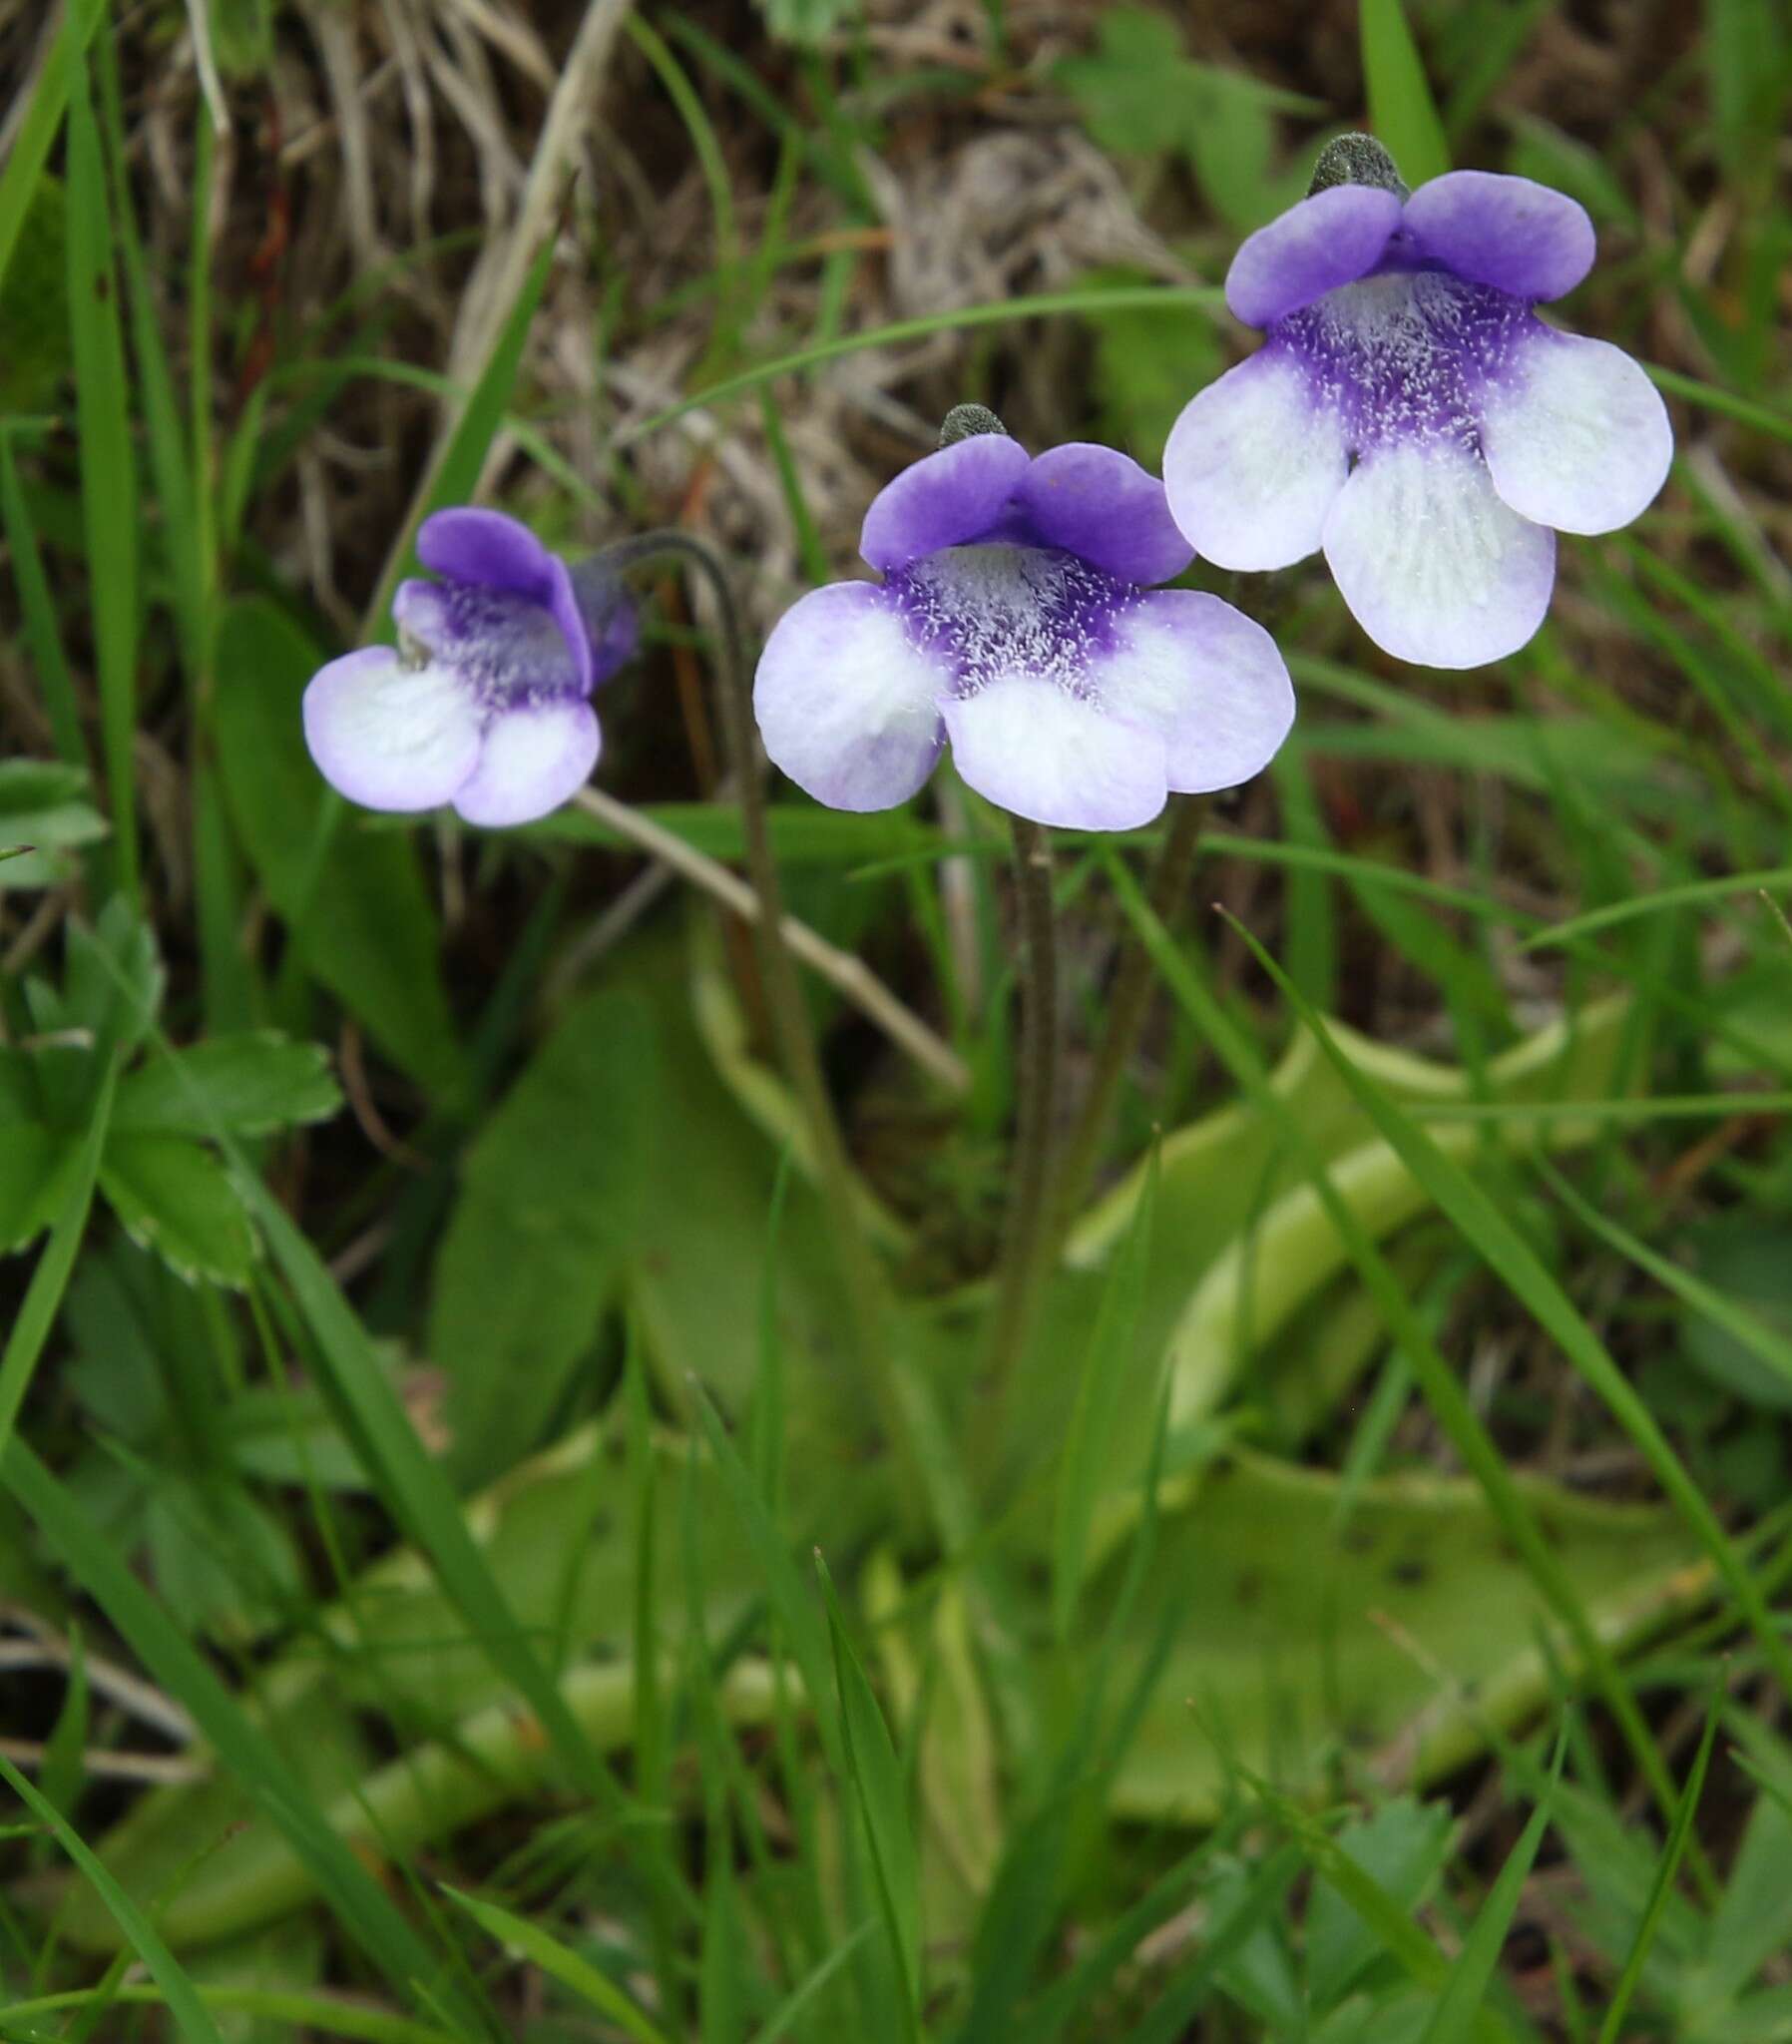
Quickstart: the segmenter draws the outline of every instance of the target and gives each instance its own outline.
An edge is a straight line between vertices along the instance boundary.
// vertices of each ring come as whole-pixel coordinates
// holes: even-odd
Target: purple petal
[[[977,538],[993,526],[1030,465],[1026,451],[1006,434],[979,433],[922,458],[897,475],[873,500],[864,519],[859,552],[868,565],[883,571],[903,567],[924,555]]]
[[[503,592],[538,604],[551,615],[565,640],[582,693],[589,693],[593,685],[592,651],[566,565],[519,522],[502,513],[473,507],[457,507],[432,514],[417,531],[416,551],[421,564],[450,583]]]
[[[533,821],[558,808],[587,781],[600,754],[601,739],[598,721],[589,704],[581,698],[563,697],[516,705],[497,714],[488,727],[476,769],[455,794],[454,806],[467,821],[486,827],[502,827]]]
[[[1234,786],[1260,772],[1274,757],[1292,726],[1295,704],[1287,669],[1269,633],[1217,596],[1175,590],[1151,592],[1124,615],[1115,650],[1092,664],[1090,680],[1106,712],[1160,733],[1167,749],[1167,785],[1178,792],[1207,792]]]
[[[1143,586],[1168,581],[1189,566],[1193,551],[1170,516],[1163,484],[1122,452],[1093,443],[1071,443],[1054,448],[1034,459],[1015,493],[1015,502],[1043,543],[1069,551],[1122,581]]]
[[[1394,193],[1350,183],[1330,188],[1301,202],[1246,239],[1235,256],[1224,285],[1232,314],[1247,324],[1262,328],[1316,300],[1330,290],[1366,275],[1376,265],[1401,219],[1401,203]]]
[[[1164,742],[1158,732],[1109,714],[1092,700],[1051,681],[1013,675],[942,705],[958,772],[973,789],[1011,813],[1059,827],[1098,830],[1135,828],[1157,816],[1167,797]]]
[[[1442,669],[1471,668],[1502,658],[1528,643],[1548,610],[1555,569],[1555,534],[1511,510],[1495,492],[1485,460],[1452,438],[1391,441],[1364,455],[1333,507],[1325,526],[1324,551],[1344,599],[1359,624],[1377,645],[1397,658]]]
[[[1595,256],[1595,232],[1583,207],[1564,194],[1525,178],[1461,170],[1433,180],[1414,193],[1405,208],[1404,225],[1416,237],[1422,254],[1458,275],[1532,301],[1556,299],[1574,287],[1588,272]]]
[[[529,598],[475,584],[414,578],[399,584],[391,610],[402,636],[425,650],[433,662],[460,670],[487,703],[522,696],[583,694],[592,653],[583,620],[573,643],[556,613]],[[586,658],[583,673],[574,653],[582,649]]]
[[[455,581],[501,589],[545,603],[550,590],[552,555],[526,526],[504,514],[483,508],[457,507],[435,512],[420,525],[415,542],[418,559],[428,571]]]
[[[1521,516],[1564,531],[1585,534],[1608,532],[1631,522],[1653,499],[1666,479],[1673,455],[1672,433],[1663,400],[1639,364],[1607,342],[1563,334],[1537,320],[1509,362],[1510,372],[1486,390],[1482,403],[1482,445],[1496,491]]]
[[[935,765],[942,741],[938,700],[950,683],[950,672],[913,643],[900,612],[885,590],[869,583],[834,584],[806,595],[780,619],[762,653],[754,683],[754,708],[766,753],[776,766],[815,798],[835,808],[862,811],[886,808],[904,801],[922,785]]]
[[[480,756],[482,716],[475,693],[461,673],[440,663],[407,668],[390,647],[360,649],[326,665],[310,682],[303,697],[302,714],[306,744],[324,779],[348,798],[373,809],[418,812],[451,799],[473,770]]]
[[[1294,356],[1274,340],[1193,397],[1176,423],[1165,449],[1164,470],[1168,504],[1177,524],[1199,555],[1223,568],[1254,571],[1286,567],[1318,550],[1326,516],[1345,480],[1347,465],[1344,432],[1337,408],[1323,399]]]

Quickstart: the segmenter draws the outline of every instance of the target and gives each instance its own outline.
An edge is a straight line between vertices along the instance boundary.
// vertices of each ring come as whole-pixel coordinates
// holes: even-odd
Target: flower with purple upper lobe
[[[600,754],[600,730],[589,698],[636,649],[637,619],[614,574],[596,558],[571,568],[515,520],[494,511],[467,508],[438,511],[417,534],[418,560],[439,579],[403,581],[392,602],[400,646],[364,648],[327,664],[308,685],[303,702],[304,734],[314,762],[330,785],[367,808],[414,812],[449,802],[473,824],[500,826],[535,820],[568,799],[586,781]]]
[[[1172,791],[1216,791],[1253,776],[1274,757],[1293,720],[1293,695],[1285,667],[1267,632],[1213,595],[1151,588],[1186,568],[1193,552],[1171,523],[1161,484],[1123,454],[1095,444],[1066,444],[1033,459],[981,408],[961,407],[949,419],[941,448],[905,469],[869,506],[860,553],[884,580],[832,584],[802,597],[774,628],[757,668],[753,705],[770,760],[818,800],[839,809],[876,810],[903,802],[924,784],[949,739],[959,773],[974,790],[1020,817],[1076,829],[1124,829],[1147,823]]]
[[[1376,644],[1396,657],[1441,668],[1472,668],[1518,650],[1542,624],[1555,580],[1555,532],[1603,533],[1633,521],[1658,493],[1671,461],[1672,437],[1663,403],[1642,369],[1612,344],[1559,332],[1532,310],[1577,285],[1594,259],[1594,229],[1576,202],[1523,178],[1468,171],[1443,175],[1409,195],[1379,143],[1349,136],[1323,153],[1311,195],[1241,245],[1225,282],[1230,310],[1268,335],[1260,351],[1193,398],[1170,435],[1163,466],[1170,507],[1181,530],[1209,561],[1241,571],[1286,567],[1321,548],[1351,612]]]

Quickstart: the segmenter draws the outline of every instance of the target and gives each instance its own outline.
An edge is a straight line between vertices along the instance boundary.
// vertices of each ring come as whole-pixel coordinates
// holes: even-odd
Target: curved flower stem
[[[922,1420],[915,1395],[899,1378],[885,1275],[860,1225],[861,1204],[843,1138],[830,1098],[786,932],[787,920],[770,840],[763,785],[757,769],[754,722],[738,614],[725,568],[714,550],[693,534],[664,528],[606,547],[602,558],[619,572],[660,557],[674,556],[703,575],[715,598],[722,626],[722,656],[719,666],[722,721],[742,819],[746,869],[761,910],[755,921],[765,991],[781,1058],[809,1129],[822,1199],[854,1340],[897,1464],[899,1497],[908,1516],[925,1500],[942,1516],[936,1488],[927,1483],[930,1460],[916,1449]]]
[[[1051,1189],[1052,1129],[1057,1080],[1057,975],[1050,839],[1043,826],[1016,816],[1013,825],[1022,926],[1022,1029],[1017,1085],[1017,1121],[1010,1204],[985,1380],[979,1442],[985,1467],[998,1450],[1012,1380],[1031,1333],[1048,1265],[1046,1255],[1054,1206]]]
[[[1067,1142],[1056,1186],[1055,1238],[1067,1231],[1094,1175],[1109,1128],[1118,1092],[1134,1050],[1154,978],[1149,954],[1134,934],[1126,940],[1108,1000],[1106,1019],[1087,1096]],[[1206,796],[1171,796],[1165,832],[1146,895],[1154,917],[1171,927],[1190,883],[1207,805]]]

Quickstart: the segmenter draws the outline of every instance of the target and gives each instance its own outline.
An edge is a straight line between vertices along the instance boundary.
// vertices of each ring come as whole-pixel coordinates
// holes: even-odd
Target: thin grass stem
[[[1045,827],[1016,815],[1013,828],[1022,929],[1022,1027],[1017,1079],[1017,1112],[1012,1187],[984,1384],[978,1443],[984,1467],[1000,1445],[1012,1385],[1030,1338],[1048,1266],[1046,1253],[1054,1209],[1051,1183],[1058,1070],[1057,969],[1051,844]]]

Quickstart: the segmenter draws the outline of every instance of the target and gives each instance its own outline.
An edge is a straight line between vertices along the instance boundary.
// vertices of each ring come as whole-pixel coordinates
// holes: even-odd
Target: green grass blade
[[[138,1581],[110,1531],[100,1525],[17,1437],[0,1458],[0,1478],[53,1551],[103,1611],[155,1682],[185,1707],[223,1766],[236,1776],[282,1832],[347,1931],[400,1990],[415,1992],[445,1979],[446,1961],[431,1951],[341,1837],[329,1825],[264,1733],[252,1723],[181,1627]]]
[[[223,2015],[239,2015],[288,2026],[293,2034],[305,2032],[351,2040],[351,2044],[461,2044],[455,2033],[331,1994],[190,1982],[199,2002]],[[154,2008],[168,2005],[160,1987],[147,1983],[128,1983],[97,1989],[74,1989],[6,2005],[0,2023],[17,2026],[14,2035],[42,2034],[26,2027],[34,2017],[120,2004]]]
[[[86,767],[90,765],[81,727],[78,703],[35,528],[18,475],[11,435],[0,434],[0,531],[4,536],[18,593],[25,640],[40,682],[45,709],[59,756],[70,765]]]
[[[1622,2022],[1662,1920],[1680,1866],[1691,1837],[1692,1825],[1699,1805],[1721,1714],[1722,1687],[1713,1690],[1703,1732],[1680,1803],[1676,1810],[1649,1895],[1598,2035],[1597,2044],[1620,2044]]]
[[[53,149],[69,100],[69,66],[72,53],[83,54],[106,11],[107,0],[74,0],[65,33],[49,51],[30,104],[12,142],[0,180],[0,286],[4,281],[40,180]]]
[[[1254,1872],[1247,1888],[1232,1907],[1207,1925],[1195,1956],[1165,1985],[1148,2016],[1128,2039],[1128,2044],[1178,2044],[1189,2035],[1193,2018],[1214,1990],[1221,1970],[1284,1903],[1288,1889],[1301,1866],[1300,1853],[1289,1845],[1268,1856]]]
[[[127,163],[128,147],[115,37],[109,25],[98,41],[97,63],[117,251],[125,281],[140,410],[150,471],[161,515],[160,532],[172,571],[173,605],[191,681],[198,670],[205,637],[201,573],[195,549],[197,535],[183,419],[134,208]]]
[[[1340,1195],[1299,1119],[1273,1086],[1256,1050],[1186,963],[1120,859],[1109,858],[1110,880],[1165,982],[1251,1101],[1277,1121],[1418,1381],[1429,1405],[1551,1609],[1572,1639],[1584,1670],[1608,1705],[1663,1810],[1674,1807],[1673,1784],[1628,1685],[1590,1621],[1500,1451],[1386,1260]]]
[[[76,1866],[98,1892],[160,1988],[163,1997],[188,2044],[223,2044],[220,2032],[183,1968],[115,1877],[55,1807],[10,1762],[0,1755],[0,1775],[39,1819],[49,1827]]]
[[[1055,1523],[1053,1601],[1055,1630],[1061,1645],[1069,1638],[1087,1562],[1089,1540],[1100,1493],[1111,1477],[1111,1441],[1120,1403],[1127,1382],[1126,1363],[1132,1353],[1147,1270],[1159,1174],[1159,1150],[1154,1144],[1143,1187],[1110,1271],[1065,1441]]]
[[[310,1329],[333,1391],[358,1428],[388,1504],[433,1565],[444,1588],[492,1663],[528,1702],[564,1763],[604,1807],[620,1812],[625,1797],[604,1760],[573,1716],[560,1689],[522,1629],[467,1527],[460,1504],[441,1466],[429,1456],[382,1369],[369,1337],[313,1249],[234,1144],[223,1141],[233,1181]]]
[[[433,510],[465,501],[475,490],[486,456],[513,394],[527,342],[553,262],[557,237],[550,231],[534,260],[516,300],[496,334],[490,353],[454,424],[440,444],[414,496],[412,516],[390,556],[365,615],[364,638],[391,638],[394,630],[388,615],[393,592],[411,565],[416,529]]]
[[[539,1923],[444,1883],[444,1892],[495,1940],[517,1951],[640,2044],[667,2044],[667,2039],[623,1989],[591,1963],[553,1938]]]
[[[1641,894],[1634,894],[1557,924],[1538,929],[1523,939],[1519,949],[1529,951],[1572,944],[1578,938],[1602,931],[1637,917],[1648,916],[1678,907],[1723,900],[1735,895],[1758,893],[1762,889],[1792,887],[1792,867],[1781,866],[1744,873],[1718,876]]]
[[[719,380],[617,434],[612,445],[621,447],[647,437],[691,410],[751,392],[775,380],[869,348],[898,345],[940,332],[1055,316],[1140,310],[1168,313],[1198,311],[1217,317],[1224,313],[1224,292],[1217,287],[1147,285],[1048,293],[956,308],[830,338]]]
[[[1534,1161],[1555,1191],[1585,1228],[1675,1295],[1688,1307],[1728,1334],[1777,1375],[1792,1383],[1792,1344],[1765,1321],[1670,1259],[1663,1257],[1585,1200],[1563,1174],[1539,1156]]]
[[[67,1198],[39,1260],[0,1356],[0,1457],[4,1455],[18,1412],[59,1309],[87,1225],[111,1119],[117,1081],[118,1061],[116,1053],[108,1059]]]
[[[779,2044],[803,2015],[877,1927],[875,1920],[867,1919],[826,1955],[771,2014],[749,2040],[749,2044]]]
[[[75,374],[83,515],[87,553],[94,570],[90,584],[104,759],[112,807],[118,886],[135,905],[139,892],[134,761],[138,591],[138,502],[126,367],[103,154],[90,96],[78,14],[70,13],[62,45],[69,83],[67,256],[72,359]]]
[[[1792,413],[1735,394],[1691,376],[1659,365],[1644,363],[1644,367],[1657,386],[1665,393],[1719,414],[1784,441],[1792,442]]]
[[[1323,1023],[1260,943],[1233,918],[1228,918],[1293,1007],[1344,1084],[1432,1200],[1547,1332],[1596,1392],[1643,1455],[1660,1484],[1712,1561],[1781,1684],[1792,1691],[1792,1656],[1752,1575],[1645,1404],[1548,1269],[1488,1194],[1436,1145],[1430,1136],[1340,1050]]]
[[[1359,21],[1362,58],[1372,128],[1394,158],[1404,180],[1415,188],[1451,170],[1451,162],[1444,130],[1401,0],[1361,0]]]
[[[1551,1816],[1551,1803],[1547,1796],[1536,1808],[1493,1885],[1454,1965],[1421,2039],[1421,2044],[1467,2044],[1483,2017],[1488,1990]],[[1559,1778],[1567,1744],[1559,1747],[1553,1781]]]
[[[831,1676],[831,1648],[828,1632],[812,1596],[805,1593],[799,1572],[746,1464],[737,1452],[706,1394],[698,1386],[695,1396],[696,1415],[717,1465],[723,1487],[738,1515],[764,1580],[768,1598],[815,1711],[817,1725],[835,1771],[844,1781],[847,1768],[837,1712],[828,1706],[834,1685]]]
[[[920,2038],[921,1940],[918,1858],[909,1816],[907,1776],[898,1758],[881,1711],[849,1637],[826,1563],[817,1551],[816,1566],[826,1603],[848,1769],[864,1821],[881,1904],[903,1993],[905,2034]]]

